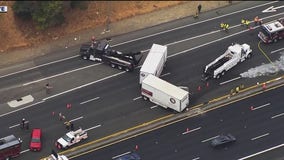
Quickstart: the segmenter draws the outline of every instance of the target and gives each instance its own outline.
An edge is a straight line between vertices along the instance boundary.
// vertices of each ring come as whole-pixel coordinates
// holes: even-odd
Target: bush
[[[70,6],[72,9],[81,8],[79,9],[83,10],[87,9],[88,5],[87,7],[87,2],[85,1],[72,1],[70,2]]]
[[[35,8],[34,2],[30,1],[15,1],[15,2],[12,7],[13,10],[16,16],[24,20],[28,20],[32,19],[32,13],[34,12],[34,8]]]
[[[63,23],[65,19],[63,15],[63,12],[62,1],[38,1],[36,7],[35,11],[32,14],[32,19],[36,22],[37,26],[38,29],[43,30],[49,27],[51,27],[62,24]]]

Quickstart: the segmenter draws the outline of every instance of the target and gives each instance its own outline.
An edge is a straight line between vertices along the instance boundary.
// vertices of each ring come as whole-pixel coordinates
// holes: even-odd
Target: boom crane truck
[[[228,48],[225,52],[225,53],[220,56],[212,62],[208,64],[205,68],[202,76],[202,80],[205,81],[209,79],[210,78],[214,78],[218,79],[222,76],[229,70],[233,67],[247,59],[251,57],[252,51],[252,50],[248,44],[245,43],[241,45],[239,44],[233,44],[230,46]]]
[[[128,72],[133,71],[134,69],[138,64],[142,58],[142,56],[141,52],[131,53],[133,52],[127,53],[123,53],[119,51],[113,50],[107,40],[104,40],[100,41],[95,41],[91,43],[93,44],[82,44],[80,48],[80,54],[82,58],[82,59],[96,61],[105,63],[109,65],[113,68],[117,68],[121,70],[124,70]]]

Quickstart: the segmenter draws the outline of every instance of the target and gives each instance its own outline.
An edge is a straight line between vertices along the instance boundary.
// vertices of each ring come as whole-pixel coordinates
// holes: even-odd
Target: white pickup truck
[[[67,133],[62,137],[58,139],[56,143],[56,147],[59,149],[64,149],[69,147],[87,138],[88,138],[87,132],[83,130],[80,127],[79,129],[75,131],[71,131]]]

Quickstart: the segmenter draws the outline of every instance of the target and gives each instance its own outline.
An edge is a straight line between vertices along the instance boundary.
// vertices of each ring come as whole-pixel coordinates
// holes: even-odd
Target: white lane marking
[[[197,157],[195,158],[191,160],[199,160],[200,158],[201,157]]]
[[[35,83],[45,80],[49,79],[63,75],[67,74],[81,70],[95,66],[102,64],[103,63],[98,63],[91,65],[80,68],[79,68],[72,70],[61,73],[47,77],[33,81],[23,84],[23,86],[29,85]]]
[[[263,13],[272,12],[276,12],[278,8],[279,9],[284,7],[284,5],[283,5],[281,6],[276,7],[272,6],[262,11]]]
[[[175,28],[164,31],[149,35],[134,39],[120,43],[113,45],[111,46],[118,46],[124,44],[125,44],[139,40],[151,37],[165,33],[166,33],[177,30],[181,29],[195,25],[203,23],[209,21],[213,20],[227,16],[231,15],[245,11],[260,7],[274,3],[277,3],[274,1],[272,2],[271,2],[255,6],[233,12],[219,16],[208,19],[194,23],[183,26],[182,26]]]
[[[90,99],[88,100],[80,103],[81,105],[98,99],[101,97],[96,97],[92,99]]]
[[[231,35],[229,35],[219,39],[206,43],[203,44],[186,50],[173,54],[167,57],[169,58],[185,53],[207,45],[223,40],[234,36],[245,32],[247,32],[250,30],[243,30],[243,31],[235,33]],[[117,76],[121,74],[126,73],[126,71],[125,71],[118,73],[101,79],[96,81],[94,81],[90,83],[83,85],[80,86],[63,92],[59,93],[49,97],[44,98],[43,101],[47,100],[48,99],[56,97],[63,94],[68,93],[75,90],[88,86],[93,84],[104,80],[107,79]],[[284,14],[284,13],[279,13],[281,14],[278,14],[270,16],[268,17],[272,17]],[[259,28],[259,26],[255,26],[257,27],[254,27],[254,29],[257,28]],[[142,66],[142,65],[139,66],[135,68],[138,68]],[[265,19],[264,17],[263,19]]]
[[[133,99],[134,101],[138,99],[142,98],[142,96],[138,96],[140,97],[137,97]]]
[[[258,107],[253,107],[252,110],[255,110],[260,109],[266,106],[269,106],[271,104],[269,103],[262,105]]]
[[[269,133],[267,133],[253,138],[250,140],[255,140],[269,135]]]
[[[43,101],[59,96],[63,94],[68,93],[75,90],[80,89],[87,86],[94,84],[98,82],[100,82],[104,80],[109,79],[116,76],[120,75],[126,72],[127,71],[125,71],[109,76],[103,78],[89,83],[73,88],[57,94],[44,98]]]
[[[30,149],[27,149],[22,151],[21,150],[20,154],[30,151]]]
[[[200,127],[190,130],[187,131],[182,133],[183,135],[186,134],[196,131],[202,128]]]
[[[172,31],[180,29],[191,26],[205,22],[212,20],[213,20],[227,16],[231,15],[245,11],[260,7],[274,3],[277,3],[277,1],[273,1],[271,2],[270,2],[255,6],[241,10],[234,12],[232,12],[228,14],[226,14],[209,19],[208,19],[198,22],[183,26],[168,30],[161,32],[160,32],[146,36],[142,37],[127,41],[113,45],[111,46],[117,46],[125,44],[139,40],[146,38],[147,38],[158,35]],[[77,57],[79,57],[79,55],[74,55],[76,56],[73,56],[59,60],[58,60],[51,62],[47,63],[37,66],[27,69],[15,72],[1,76],[0,77],[1,78],[2,78],[19,73],[27,71],[51,64],[66,60],[71,59]]]
[[[73,122],[83,118],[83,116],[75,118],[71,120],[69,121],[72,122]]]
[[[279,51],[283,50],[284,48],[281,48],[273,51],[271,51],[271,55],[272,54]]]
[[[203,143],[211,140],[220,136],[215,136],[201,141]]]
[[[159,106],[157,105],[155,105],[149,108],[153,109]]]
[[[0,115],[0,117],[2,117],[16,112],[24,109],[29,108],[38,104],[40,104],[44,102],[45,101],[42,101],[29,105],[28,106],[17,109],[10,112],[5,113]]]
[[[242,77],[239,77],[241,76],[237,77],[227,81],[222,82],[218,85],[222,85],[239,79]]]
[[[77,57],[79,56],[77,54],[76,56],[72,56],[67,58],[62,59],[47,63],[33,67],[19,71],[11,73],[1,76],[0,77],[1,78],[2,78],[16,74],[27,71],[34,69],[35,69],[45,66],[59,62],[63,61]]]
[[[273,119],[284,115],[284,113],[282,113],[271,117],[271,119]]]
[[[115,159],[124,155],[131,153],[130,151],[123,153],[119,155],[112,157],[112,159]]]
[[[9,129],[19,126],[20,126],[20,124],[16,124],[14,125],[9,127]]]
[[[100,127],[101,127],[100,123],[99,125],[94,126],[87,129],[84,130],[87,131]]]
[[[170,73],[166,73],[162,75],[159,77],[163,77],[167,75],[170,75]]]
[[[255,153],[245,157],[238,159],[239,160],[245,160],[253,157],[261,154],[275,149],[279,148],[284,146],[284,143],[281,144],[273,147],[272,147],[262,151]]]

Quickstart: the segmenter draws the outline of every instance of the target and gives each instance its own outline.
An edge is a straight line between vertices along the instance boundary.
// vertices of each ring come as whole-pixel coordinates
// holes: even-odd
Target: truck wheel
[[[118,64],[118,69],[121,70],[123,69],[121,65],[120,67]]]
[[[88,57],[87,55],[83,55],[82,57],[85,61],[86,59],[87,61]]]
[[[144,96],[141,97],[146,101],[150,100],[149,99],[148,97]]]
[[[113,69],[114,67],[115,69],[116,65],[111,63],[110,65]]]
[[[248,54],[246,58],[249,59],[251,56],[251,54]]]
[[[223,77],[225,75],[225,71],[224,71],[221,73]]]
[[[125,69],[126,72],[129,72],[130,70],[127,66]]]
[[[215,77],[218,79],[222,76],[219,74]]]
[[[274,41],[275,44],[277,42],[277,38],[275,38]]]
[[[6,157],[5,160],[10,160],[10,157]]]

